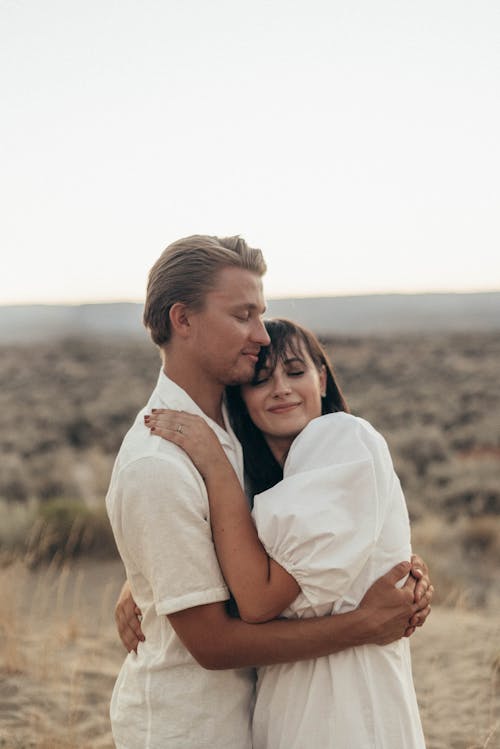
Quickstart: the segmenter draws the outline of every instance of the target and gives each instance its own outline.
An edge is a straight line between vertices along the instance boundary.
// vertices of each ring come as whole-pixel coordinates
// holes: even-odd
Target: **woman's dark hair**
[[[264,366],[268,366],[272,373],[279,361],[285,361],[290,352],[295,356],[302,358],[305,350],[319,371],[324,366],[326,373],[326,393],[322,400],[322,414],[338,412],[350,412],[335,378],[332,366],[323,347],[312,332],[293,322],[286,319],[265,320],[265,326],[271,340],[269,345],[261,348],[256,366],[253,383],[257,382],[259,373]],[[252,494],[257,494],[273,486],[283,478],[282,468],[273,455],[262,434],[251,420],[241,395],[239,386],[227,387],[227,398],[233,428],[243,447],[245,470],[249,483],[249,488]]]

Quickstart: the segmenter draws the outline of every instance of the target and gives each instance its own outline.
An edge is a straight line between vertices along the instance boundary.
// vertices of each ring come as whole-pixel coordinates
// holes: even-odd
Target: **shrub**
[[[111,557],[117,554],[112,531],[104,507],[90,508],[82,502],[58,498],[39,505],[37,517],[27,541],[27,551],[28,561],[32,566],[42,561],[61,560],[85,554],[97,557]]]

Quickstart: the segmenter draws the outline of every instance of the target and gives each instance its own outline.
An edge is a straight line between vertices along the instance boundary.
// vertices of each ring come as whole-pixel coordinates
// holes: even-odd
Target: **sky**
[[[0,0],[0,304],[143,300],[148,270],[168,243],[191,234],[239,235],[263,250],[269,267],[265,286],[269,298],[396,292],[500,290],[500,3],[496,0],[251,0]]]

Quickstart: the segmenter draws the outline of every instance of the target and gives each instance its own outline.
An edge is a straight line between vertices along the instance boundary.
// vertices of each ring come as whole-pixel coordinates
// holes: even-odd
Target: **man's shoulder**
[[[115,462],[114,473],[114,478],[120,482],[134,480],[143,480],[149,482],[160,479],[168,484],[183,482],[199,485],[202,479],[186,452],[176,445],[156,436],[151,435],[149,431],[143,424],[136,421],[124,438]]]

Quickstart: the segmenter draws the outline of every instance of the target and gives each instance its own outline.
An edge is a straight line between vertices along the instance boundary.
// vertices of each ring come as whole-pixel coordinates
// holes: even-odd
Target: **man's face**
[[[227,267],[218,272],[214,288],[207,293],[202,310],[189,313],[190,326],[192,330],[191,347],[194,359],[205,375],[224,385],[248,382],[252,378],[260,347],[269,344],[269,337],[261,320],[265,309],[261,278],[257,274],[236,267]]]

